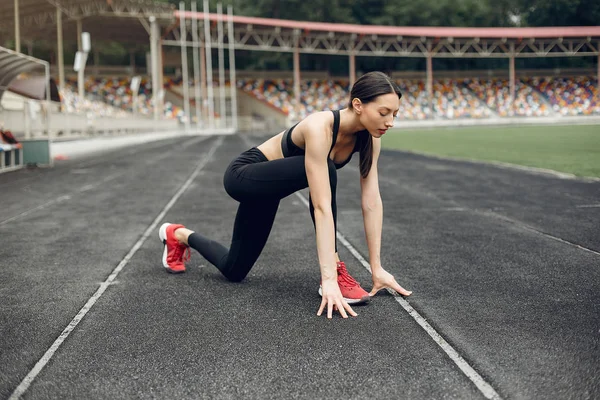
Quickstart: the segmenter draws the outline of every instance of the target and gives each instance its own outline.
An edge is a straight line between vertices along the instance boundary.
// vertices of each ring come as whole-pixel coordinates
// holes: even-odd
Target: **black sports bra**
[[[284,132],[281,143],[282,151],[284,158],[288,157],[305,155],[305,149],[299,147],[292,141],[291,134],[297,123]],[[334,116],[333,133],[332,144],[329,152],[330,154],[335,145],[339,129],[340,121],[340,114],[339,110],[331,110]],[[336,169],[339,169],[346,165],[352,158],[353,153],[357,152],[359,140],[357,139],[355,145],[349,157],[341,163],[334,163]]]

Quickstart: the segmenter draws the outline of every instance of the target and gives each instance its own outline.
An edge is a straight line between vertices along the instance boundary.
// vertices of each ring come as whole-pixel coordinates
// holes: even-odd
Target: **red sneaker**
[[[159,230],[159,239],[163,242],[164,246],[162,261],[163,265],[168,273],[182,273],[186,271],[185,262],[189,260],[191,256],[189,247],[181,243],[175,238],[174,233],[176,229],[184,228],[184,226],[180,224],[176,224],[164,223]]]
[[[338,284],[342,295],[348,304],[357,304],[366,303],[370,301],[369,293],[364,290],[360,285],[348,272],[344,262],[341,261],[337,263]],[[322,286],[319,289],[319,293],[322,297]]]

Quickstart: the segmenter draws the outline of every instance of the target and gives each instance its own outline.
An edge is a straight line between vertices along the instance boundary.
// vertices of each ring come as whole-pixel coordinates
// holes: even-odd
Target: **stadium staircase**
[[[480,98],[479,98],[475,92],[468,87],[469,86],[463,83],[465,82],[461,82],[460,87],[465,88],[472,97],[477,100],[477,101],[480,105],[488,110],[491,118],[499,118],[499,114],[484,101]]]
[[[543,104],[545,104],[548,109],[550,112],[550,116],[559,116],[559,113],[556,112],[552,106],[546,94],[541,92],[537,87],[528,83],[528,85],[532,87],[533,91],[539,95],[539,98]]]

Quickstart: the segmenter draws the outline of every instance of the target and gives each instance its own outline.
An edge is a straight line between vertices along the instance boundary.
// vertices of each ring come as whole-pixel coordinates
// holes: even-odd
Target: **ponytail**
[[[365,130],[358,133],[358,138],[356,139],[360,141],[359,153],[360,155],[360,174],[363,179],[367,177],[369,173],[372,166],[373,158],[373,137]]]

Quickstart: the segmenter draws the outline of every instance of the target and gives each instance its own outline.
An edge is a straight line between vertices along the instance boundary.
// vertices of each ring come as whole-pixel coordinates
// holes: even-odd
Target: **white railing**
[[[0,173],[6,172],[18,169],[23,167],[23,151],[20,145],[18,146],[14,145],[0,144]]]
[[[4,108],[0,108],[0,121],[19,138],[27,139],[45,137],[52,139],[73,137],[89,135],[143,132],[156,132],[180,129],[179,121],[172,119],[154,120],[148,117],[132,114],[124,116],[98,115],[92,111],[83,113],[71,113],[61,112],[57,103],[51,103],[49,111],[46,102],[22,99],[19,103],[13,99],[9,104],[3,104]]]

